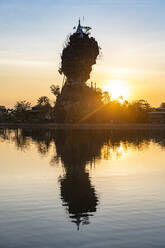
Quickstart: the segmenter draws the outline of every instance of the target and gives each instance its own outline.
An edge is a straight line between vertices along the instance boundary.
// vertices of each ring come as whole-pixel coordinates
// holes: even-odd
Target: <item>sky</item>
[[[80,0],[0,0],[0,90],[0,105],[13,106],[17,101],[26,100],[34,104],[40,96],[47,95],[53,102],[54,98],[50,91],[50,84],[62,85],[62,78],[58,72],[60,61],[60,56],[64,42],[68,34],[73,32],[73,27],[76,25],[80,16],[83,25],[92,27],[91,35],[95,37],[101,48],[101,53],[91,74],[91,80],[97,83],[97,86],[103,88],[112,82],[118,81],[123,82],[125,86],[129,91],[128,100],[145,99],[153,106],[159,106],[161,102],[165,102],[165,17],[164,13],[165,7],[165,0],[159,0]]]

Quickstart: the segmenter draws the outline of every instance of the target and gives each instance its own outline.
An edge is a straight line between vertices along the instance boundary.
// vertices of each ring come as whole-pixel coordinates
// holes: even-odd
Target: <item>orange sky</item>
[[[145,99],[152,105],[159,106],[161,102],[165,101],[165,73],[164,69],[165,61],[165,22],[164,11],[165,3],[151,0],[132,1],[126,0],[113,1],[99,0],[88,2],[78,3],[79,1],[72,0],[68,1],[62,0],[53,2],[49,0],[45,2],[38,0],[34,1],[30,0],[27,2],[18,0],[11,2],[8,0],[0,2],[0,9],[1,23],[0,30],[1,34],[0,47],[0,105],[13,106],[17,100],[27,100],[34,104],[39,97],[46,94],[53,102],[54,98],[49,88],[52,83],[62,85],[62,78],[58,73],[58,69],[60,61],[60,55],[65,38],[67,35],[77,23],[79,16],[85,16],[85,21],[81,20],[83,25],[88,25],[92,27],[92,34],[98,42],[101,48],[101,58],[99,58],[91,74],[91,80],[97,83],[97,86],[104,88],[105,84],[112,81],[119,80],[123,82],[129,90],[129,95],[128,100]]]

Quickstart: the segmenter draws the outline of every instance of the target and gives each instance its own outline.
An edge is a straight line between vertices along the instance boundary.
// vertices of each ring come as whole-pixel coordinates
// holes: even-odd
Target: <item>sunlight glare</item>
[[[108,91],[110,93],[112,101],[113,100],[118,100],[122,102],[125,100],[127,100],[129,95],[129,89],[128,85],[126,85],[124,81],[120,80],[108,80],[104,86],[103,89],[104,91]],[[122,99],[119,98],[122,97]]]

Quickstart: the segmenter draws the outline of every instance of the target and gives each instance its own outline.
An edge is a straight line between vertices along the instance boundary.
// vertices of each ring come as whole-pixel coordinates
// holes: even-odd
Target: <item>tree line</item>
[[[124,100],[120,96],[120,99],[112,100],[109,92],[103,92],[100,88],[95,89],[93,88],[94,93],[98,99],[100,103],[99,107],[96,108],[96,110],[86,116],[81,120],[76,119],[76,111],[70,114],[74,116],[70,119],[72,123],[78,122],[87,123],[144,123],[149,121],[149,116],[148,114],[152,109],[149,103],[145,100],[139,100],[131,102]],[[51,93],[55,96],[55,100],[53,104],[51,104],[50,100],[47,96],[43,96],[39,97],[35,106],[32,106],[32,104],[26,100],[18,101],[16,103],[12,109],[6,108],[4,106],[0,106],[0,122],[35,122],[41,123],[44,122],[54,122],[54,119],[56,102],[60,94],[60,87],[56,85],[52,84],[50,87]]]

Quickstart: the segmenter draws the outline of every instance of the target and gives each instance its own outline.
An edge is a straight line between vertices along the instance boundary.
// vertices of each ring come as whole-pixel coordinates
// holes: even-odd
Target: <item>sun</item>
[[[122,103],[123,101],[128,99],[129,93],[129,88],[124,81],[120,80],[108,80],[104,86],[103,87],[103,91],[108,91],[110,93],[112,101],[113,100],[118,100]]]

